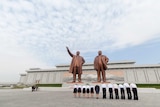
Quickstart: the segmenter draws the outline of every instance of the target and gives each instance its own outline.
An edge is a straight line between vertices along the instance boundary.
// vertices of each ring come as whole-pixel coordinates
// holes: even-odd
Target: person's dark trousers
[[[138,97],[137,88],[132,88],[132,89],[134,100],[138,100]]]
[[[120,88],[121,95],[121,99],[125,99],[125,95],[124,88]]]
[[[109,88],[109,98],[112,99],[113,99],[113,89],[111,88]]]
[[[33,85],[32,88],[32,92],[35,91],[35,87]]]
[[[114,89],[115,93],[115,99],[119,99],[118,89],[116,89],[118,88]]]
[[[132,99],[131,91],[130,88],[126,88],[128,97],[128,99]]]
[[[103,99],[106,99],[106,88],[102,88],[103,95]]]

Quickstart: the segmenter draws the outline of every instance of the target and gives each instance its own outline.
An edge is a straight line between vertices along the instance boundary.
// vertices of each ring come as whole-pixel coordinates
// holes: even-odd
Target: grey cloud
[[[45,1],[35,1],[25,2],[21,1],[21,2],[8,3],[3,2],[3,7],[1,11],[0,20],[4,21],[0,25],[3,30],[1,30],[6,36],[8,31],[9,38],[12,33],[15,37],[13,40],[17,41],[16,45],[19,45],[23,48],[32,53],[37,57],[45,61],[53,64],[65,62],[68,62],[69,59],[66,51],[65,46],[69,46],[73,53],[77,50],[81,51],[82,55],[87,56],[87,53],[94,52],[100,49],[105,51],[112,50],[121,49],[130,46],[138,45],[147,41],[158,37],[153,35],[159,33],[158,29],[160,25],[159,20],[160,15],[156,14],[159,10],[158,6],[153,1],[152,4],[156,6],[151,10],[157,12],[151,13],[147,8],[149,4],[144,0],[140,1],[126,1],[122,0],[118,1],[111,0],[107,1],[100,0],[100,1],[94,0],[96,1],[72,1],[68,0],[64,1],[60,0],[56,1],[49,0]],[[147,27],[146,23],[150,25],[153,22],[155,26],[154,29]],[[151,14],[154,17],[145,18]],[[141,23],[141,26],[136,24]],[[140,18],[142,21],[137,20]],[[21,5],[18,8],[17,5]]]

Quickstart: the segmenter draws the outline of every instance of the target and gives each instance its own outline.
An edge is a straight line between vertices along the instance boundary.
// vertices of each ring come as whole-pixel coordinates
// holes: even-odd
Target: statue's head
[[[98,55],[102,55],[102,51],[98,51]]]
[[[80,53],[79,50],[78,52],[77,50],[76,55],[78,55],[79,57]]]

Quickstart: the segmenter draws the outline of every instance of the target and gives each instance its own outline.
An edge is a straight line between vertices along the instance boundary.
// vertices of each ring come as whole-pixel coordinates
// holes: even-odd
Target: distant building
[[[154,64],[140,65],[136,65],[134,61],[119,61],[117,62],[109,62],[108,65],[108,70],[106,70],[106,77],[108,82],[115,83],[122,83],[126,82],[131,83],[131,82],[136,83],[156,83],[154,84],[160,83],[160,64]],[[57,65],[56,68],[52,69],[45,69],[35,68],[37,69],[32,68],[28,70],[25,71],[28,73],[24,74],[21,74],[19,83],[26,84],[47,84],[62,83],[71,82],[73,77],[72,78],[72,74],[68,72],[69,68],[69,65]],[[84,64],[83,67],[82,82],[86,83],[95,82],[97,81],[97,72],[94,70],[93,63],[87,63],[89,64]]]

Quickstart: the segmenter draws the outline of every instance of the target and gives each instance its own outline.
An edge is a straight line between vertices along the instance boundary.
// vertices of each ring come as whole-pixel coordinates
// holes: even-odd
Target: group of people
[[[70,66],[69,72],[73,74],[73,82],[76,82],[76,74],[78,74],[78,82],[81,82],[82,68],[82,66],[85,62],[84,58],[81,56],[80,55],[80,51],[77,51],[75,55],[71,53],[71,52],[68,47],[66,47],[67,51],[72,58],[72,60]],[[106,82],[106,76],[105,71],[107,68],[107,64],[109,60],[109,58],[107,56],[103,55],[102,56],[102,51],[98,51],[98,55],[95,57],[94,62],[94,68],[97,72],[97,82],[102,82],[100,81]]]
[[[81,97],[83,94],[83,97],[90,98],[90,97],[93,98],[94,96],[94,92],[96,95],[97,100],[99,98],[100,88],[102,91],[102,98],[105,99],[106,99],[107,93],[107,89],[108,91],[109,99],[114,99],[112,98],[119,99],[125,99],[127,95],[127,99],[132,100],[130,99],[138,100],[138,98],[137,85],[133,83],[115,84],[110,84],[112,83],[107,84],[104,84],[104,83],[100,85],[102,86],[98,85],[92,86],[92,85],[90,86],[89,84],[85,85],[81,85],[83,86],[75,84],[73,89],[74,97]],[[125,97],[125,93],[127,94]]]

